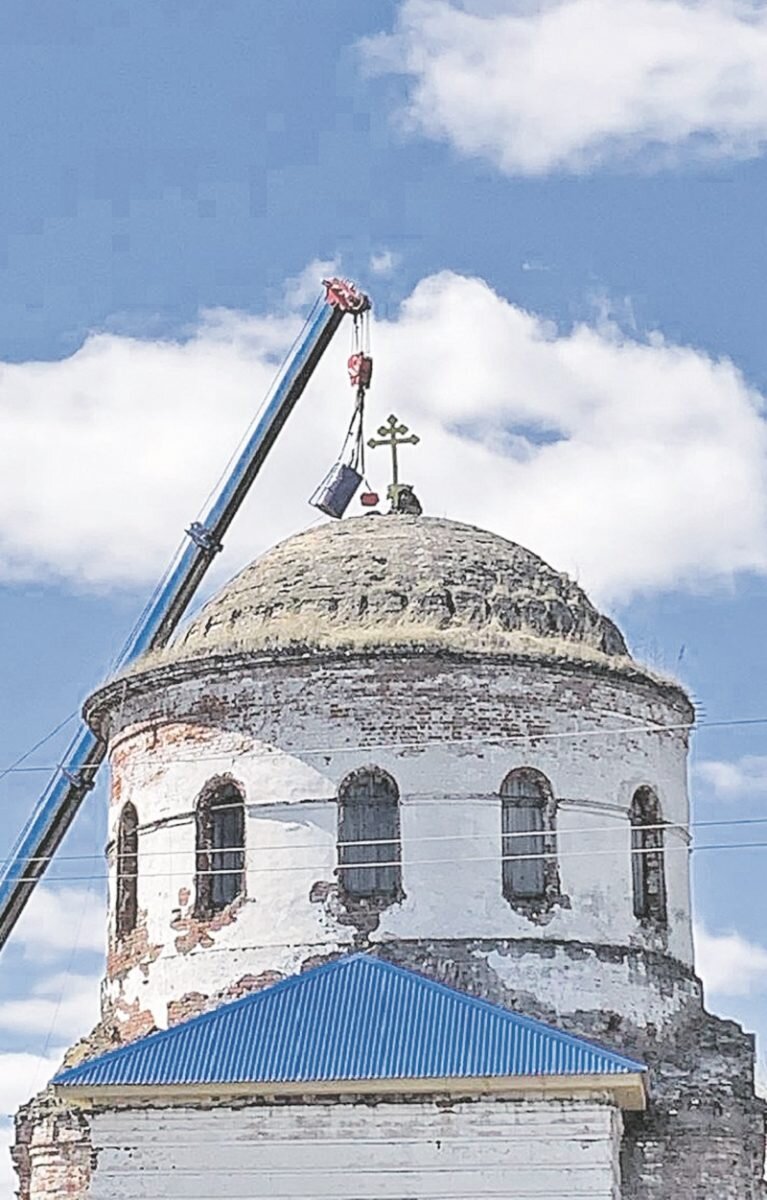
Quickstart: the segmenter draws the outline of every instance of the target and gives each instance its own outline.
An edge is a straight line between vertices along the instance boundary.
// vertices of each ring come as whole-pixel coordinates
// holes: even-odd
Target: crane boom
[[[222,548],[222,540],[283,427],[346,313],[356,316],[370,309],[370,300],[346,280],[325,280],[326,296],[296,344],[265,407],[246,444],[209,507],[203,521],[193,523],[187,531],[189,540],[153,599],[115,666],[119,671],[141,655],[168,643],[217,552]],[[16,842],[0,875],[0,950],[5,944],[25,905],[72,822],[86,793],[94,786],[96,773],[106,755],[107,745],[83,723]]]

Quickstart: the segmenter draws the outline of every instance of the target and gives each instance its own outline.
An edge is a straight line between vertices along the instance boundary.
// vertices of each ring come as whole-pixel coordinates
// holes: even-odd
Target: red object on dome
[[[360,502],[362,506],[369,507],[374,507],[380,502],[380,498],[378,494],[374,492],[363,492],[360,497]]]

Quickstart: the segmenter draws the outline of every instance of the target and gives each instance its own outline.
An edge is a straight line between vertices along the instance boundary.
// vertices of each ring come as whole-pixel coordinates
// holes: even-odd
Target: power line
[[[74,710],[37,742],[5,768],[0,771],[0,780],[9,774],[37,770],[41,768],[22,768],[21,764],[65,727],[77,714],[77,710]],[[61,769],[58,764],[56,769]]]
[[[660,822],[638,826],[627,824],[625,814],[616,814],[616,822],[609,826],[557,827],[551,830],[501,832],[497,835],[505,841],[524,838],[590,837],[640,829],[644,832],[662,831],[686,833],[693,829],[704,828],[740,827],[767,824],[767,817],[718,819],[684,822]],[[237,845],[198,850],[196,846],[166,850],[149,848],[145,852],[148,857],[173,857],[182,854],[212,853],[253,854],[294,853],[318,849],[317,843]],[[333,846],[338,850],[366,847],[456,841],[487,841],[495,836],[493,832],[479,833],[458,833],[451,834],[418,835],[404,839],[400,837],[349,841],[334,841]],[[39,862],[78,862],[103,861],[103,853],[89,854],[32,856],[24,861],[28,864]],[[0,859],[0,866],[9,865],[15,859]],[[220,806],[216,811],[239,806]]]
[[[624,848],[603,848],[594,850],[568,851],[552,851],[523,855],[457,856],[439,859],[393,859],[389,861],[372,861],[344,864],[337,863],[330,868],[333,872],[388,867],[428,867],[472,863],[513,861],[560,860],[570,858],[624,855]],[[683,851],[688,854],[710,851],[757,849],[767,849],[767,840],[735,843],[710,843],[691,847],[687,845],[666,845],[658,847],[631,848],[630,856],[650,855],[663,856],[673,851]],[[121,874],[122,879],[156,879],[189,878],[191,873],[205,876],[242,874],[243,867],[198,871],[183,870]],[[316,864],[294,864],[283,866],[262,867],[255,869],[259,874],[299,872],[316,874],[328,870],[328,862]],[[108,882],[110,874],[62,875],[45,881],[58,884],[80,883],[92,880]],[[547,839],[546,832],[526,833],[527,838]],[[226,849],[205,852],[211,854],[240,853]],[[37,877],[22,877],[15,882],[37,882]]]
[[[208,761],[228,761],[233,763],[251,758],[270,757],[276,755],[328,755],[378,750],[418,750],[457,745],[529,744],[545,741],[585,738],[606,738],[630,736],[640,733],[657,734],[674,733],[682,731],[695,732],[706,729],[767,726],[767,716],[748,718],[736,718],[711,721],[671,723],[666,725],[652,724],[623,726],[613,729],[587,729],[563,730],[547,733],[495,734],[472,737],[406,741],[372,742],[331,746],[268,746],[239,753],[222,750],[214,754],[186,756],[136,758],[129,762],[128,766],[186,763],[190,764]],[[44,772],[49,773],[65,769],[67,763],[55,763],[28,767],[9,766],[0,775]],[[96,765],[81,767],[82,772],[99,769]]]

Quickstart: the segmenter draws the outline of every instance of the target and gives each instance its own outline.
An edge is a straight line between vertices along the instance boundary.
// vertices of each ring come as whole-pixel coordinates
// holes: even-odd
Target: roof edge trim
[[[252,1083],[248,1082],[228,1082],[199,1084],[105,1085],[81,1085],[54,1084],[54,1090],[59,1097],[76,1106],[85,1108],[111,1106],[129,1108],[134,1106],[221,1102],[245,1098],[264,1099],[294,1096],[330,1097],[355,1095],[368,1096],[452,1095],[456,1097],[492,1095],[498,1098],[537,1100],[610,1101],[626,1111],[644,1111],[647,1103],[647,1078],[645,1070],[620,1075],[602,1074],[562,1076],[446,1077],[425,1078]]]

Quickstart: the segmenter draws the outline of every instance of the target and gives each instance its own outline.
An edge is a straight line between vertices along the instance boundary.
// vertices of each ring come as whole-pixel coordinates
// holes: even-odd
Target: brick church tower
[[[109,743],[112,784],[107,855],[110,875],[109,950],[100,1026],[71,1056],[55,1094],[34,1102],[21,1114],[16,1159],[22,1175],[22,1200],[84,1195],[95,1150],[92,1196],[108,1196],[114,1155],[99,1131],[130,1108],[131,1059],[105,1056],[102,1075],[86,1066],[117,1046],[153,1046],[152,1034],[230,1003],[269,989],[360,952],[417,978],[448,985],[469,1002],[486,1002],[602,1049],[642,1071],[642,1101],[623,1105],[617,1091],[573,1091],[529,1071],[527,1091],[513,1083],[520,1060],[501,1068],[493,1113],[516,1123],[541,1121],[542,1165],[563,1138],[573,1155],[559,1173],[577,1179],[578,1136],[567,1124],[587,1095],[596,1115],[612,1114],[594,1143],[604,1149],[604,1178],[589,1191],[539,1190],[536,1195],[623,1197],[627,1200],[754,1200],[761,1195],[765,1119],[753,1088],[753,1043],[736,1025],[707,1015],[693,961],[689,888],[687,758],[692,705],[677,683],[654,675],[632,659],[617,627],[594,608],[581,589],[526,550],[490,533],[446,520],[398,513],[327,524],[289,539],[244,570],[166,648],[98,691],[86,704],[87,720]],[[338,1143],[350,1194],[431,1196],[429,1156],[413,1159],[413,1191],[353,1191],[355,1141],[385,1113],[361,1100]],[[511,1176],[501,1192],[478,1176],[445,1196],[527,1196]],[[170,1114],[182,1102],[161,1073],[141,1102]],[[426,1145],[433,1115],[456,1102],[456,1085],[442,1079],[443,1099],[418,1100]],[[231,1079],[190,1105],[203,1130]],[[302,1119],[295,1091],[279,1119],[288,1143]],[[384,1073],[385,1092],[406,1101],[418,1088]],[[278,1107],[281,1082],[257,1102]],[[252,1186],[247,1195],[307,1195]],[[109,1073],[113,1062],[125,1063],[123,1082]]]

